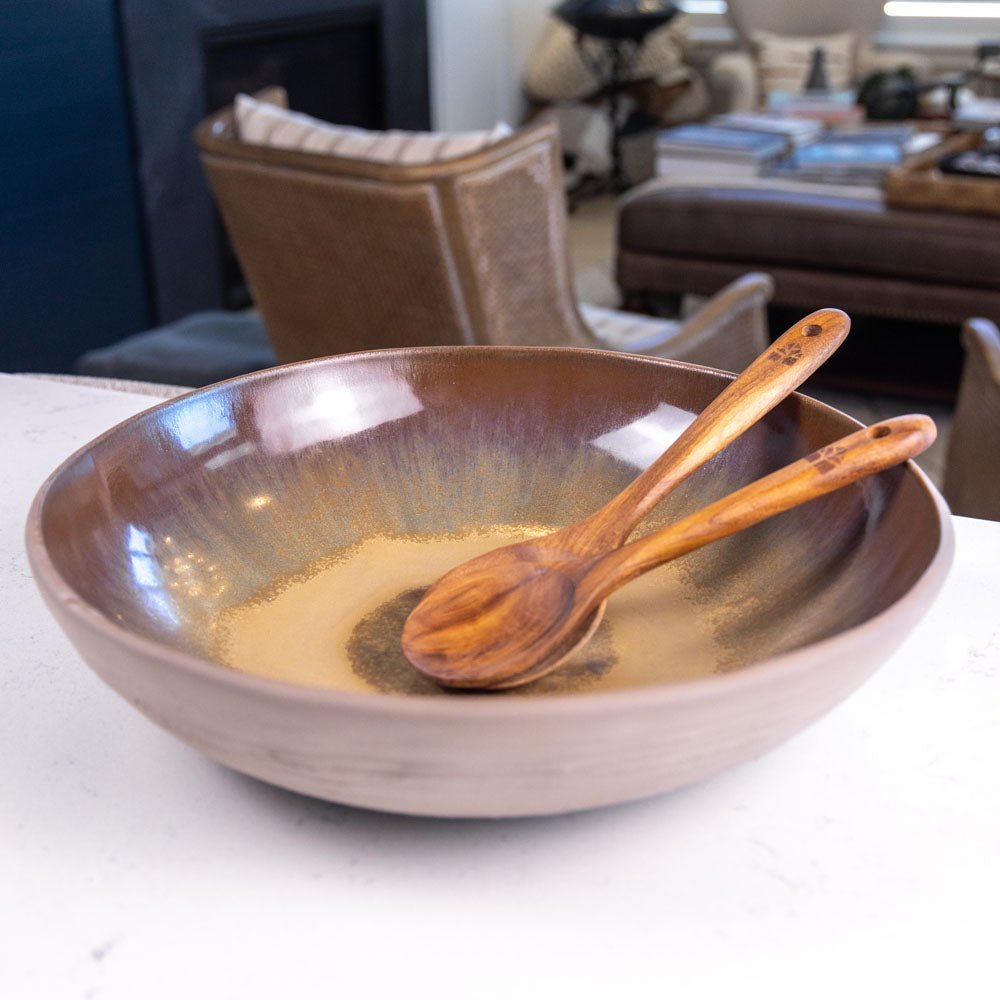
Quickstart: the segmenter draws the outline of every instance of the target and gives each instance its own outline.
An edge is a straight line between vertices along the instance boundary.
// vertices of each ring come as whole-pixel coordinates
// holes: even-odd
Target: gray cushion
[[[165,326],[131,336],[108,346],[88,351],[77,360],[75,370],[81,375],[138,380],[198,387],[246,373],[273,366],[277,362],[261,318],[256,312],[237,313],[218,311],[207,311],[192,314]]]

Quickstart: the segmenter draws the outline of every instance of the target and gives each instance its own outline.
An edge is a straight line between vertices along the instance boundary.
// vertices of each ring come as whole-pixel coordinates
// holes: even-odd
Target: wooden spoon
[[[935,426],[927,416],[915,415],[895,418],[847,436],[747,486],[672,525],[608,553],[561,563],[557,572],[507,572],[504,582],[510,587],[486,607],[470,605],[475,613],[449,628],[426,633],[411,627],[407,654],[417,668],[445,686],[471,688],[501,688],[521,685],[548,673],[591,638],[609,595],[630,581],[676,557],[915,456],[927,448],[936,436]],[[530,605],[522,599],[530,593]]]
[[[851,327],[848,316],[838,309],[824,309],[810,314],[791,327],[699,414],[662,456],[615,498],[584,520],[543,537],[493,550],[450,571],[429,589],[404,625],[402,647],[411,664],[433,677],[464,676],[476,661],[488,663],[494,648],[482,644],[482,636],[494,644],[503,628],[513,631],[521,620],[531,619],[537,608],[545,608],[550,591],[560,592],[563,574],[576,575],[576,566],[621,546],[639,522],[665,495],[798,387],[842,342]]]

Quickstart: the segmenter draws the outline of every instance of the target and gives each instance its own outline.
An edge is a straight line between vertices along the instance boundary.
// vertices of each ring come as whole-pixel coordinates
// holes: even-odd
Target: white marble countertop
[[[843,997],[995,997],[997,905],[1000,880],[1000,523],[956,519],[957,553],[953,571],[935,605],[901,650],[865,686],[825,719],[766,757],[699,786],[633,805],[535,821],[447,822],[382,815],[305,799],[230,772],[196,754],[139,715],[90,673],[50,618],[31,580],[21,540],[28,503],[46,475],[77,446],[152,401],[140,395],[0,375],[0,612],[4,637],[0,676],[0,920],[0,996],[12,998],[222,998],[362,996],[510,997],[514,996]]]

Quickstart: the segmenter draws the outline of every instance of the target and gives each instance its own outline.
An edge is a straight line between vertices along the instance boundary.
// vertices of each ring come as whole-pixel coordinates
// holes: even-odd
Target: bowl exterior
[[[73,612],[73,599],[38,574],[50,610],[83,658],[106,683],[156,724],[220,764],[275,785],[337,803],[386,811],[434,817],[496,818],[555,814],[622,803],[670,791],[710,777],[776,747],[836,706],[871,675],[902,642],[936,595],[952,560],[953,538],[948,529],[933,564],[915,588],[888,613],[848,633],[730,675],[698,682],[588,697],[567,696],[513,703],[476,695],[461,701],[312,694],[284,685],[248,682],[223,670],[193,671],[184,658],[141,642],[123,644],[97,623]]]

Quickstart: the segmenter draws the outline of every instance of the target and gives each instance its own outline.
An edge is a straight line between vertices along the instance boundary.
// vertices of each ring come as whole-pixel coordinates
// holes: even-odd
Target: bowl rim
[[[954,557],[955,539],[951,513],[942,495],[912,459],[903,466],[916,480],[936,512],[939,531],[937,550],[917,580],[892,604],[865,622],[803,647],[748,664],[730,672],[686,680],[657,682],[614,690],[553,693],[535,698],[498,697],[492,692],[463,692],[456,697],[351,691],[300,684],[251,674],[132,632],[90,604],[59,572],[46,549],[42,527],[43,508],[57,479],[90,450],[156,411],[223,386],[272,378],[280,369],[320,367],[385,356],[411,356],[476,352],[500,354],[535,353],[610,356],[663,367],[703,371],[733,380],[734,373],[686,362],[590,348],[495,345],[443,345],[361,351],[289,363],[230,378],[160,401],[118,422],[73,451],[44,480],[32,500],[25,526],[25,545],[32,574],[44,597],[54,602],[80,626],[164,667],[185,673],[219,688],[233,688],[246,695],[330,710],[359,711],[432,720],[505,719],[575,715],[589,716],[661,707],[665,704],[685,705],[723,695],[727,697],[774,683],[809,669],[816,662],[849,655],[889,621],[915,619],[927,608],[942,586]],[[802,392],[790,394],[863,426],[853,417]]]

